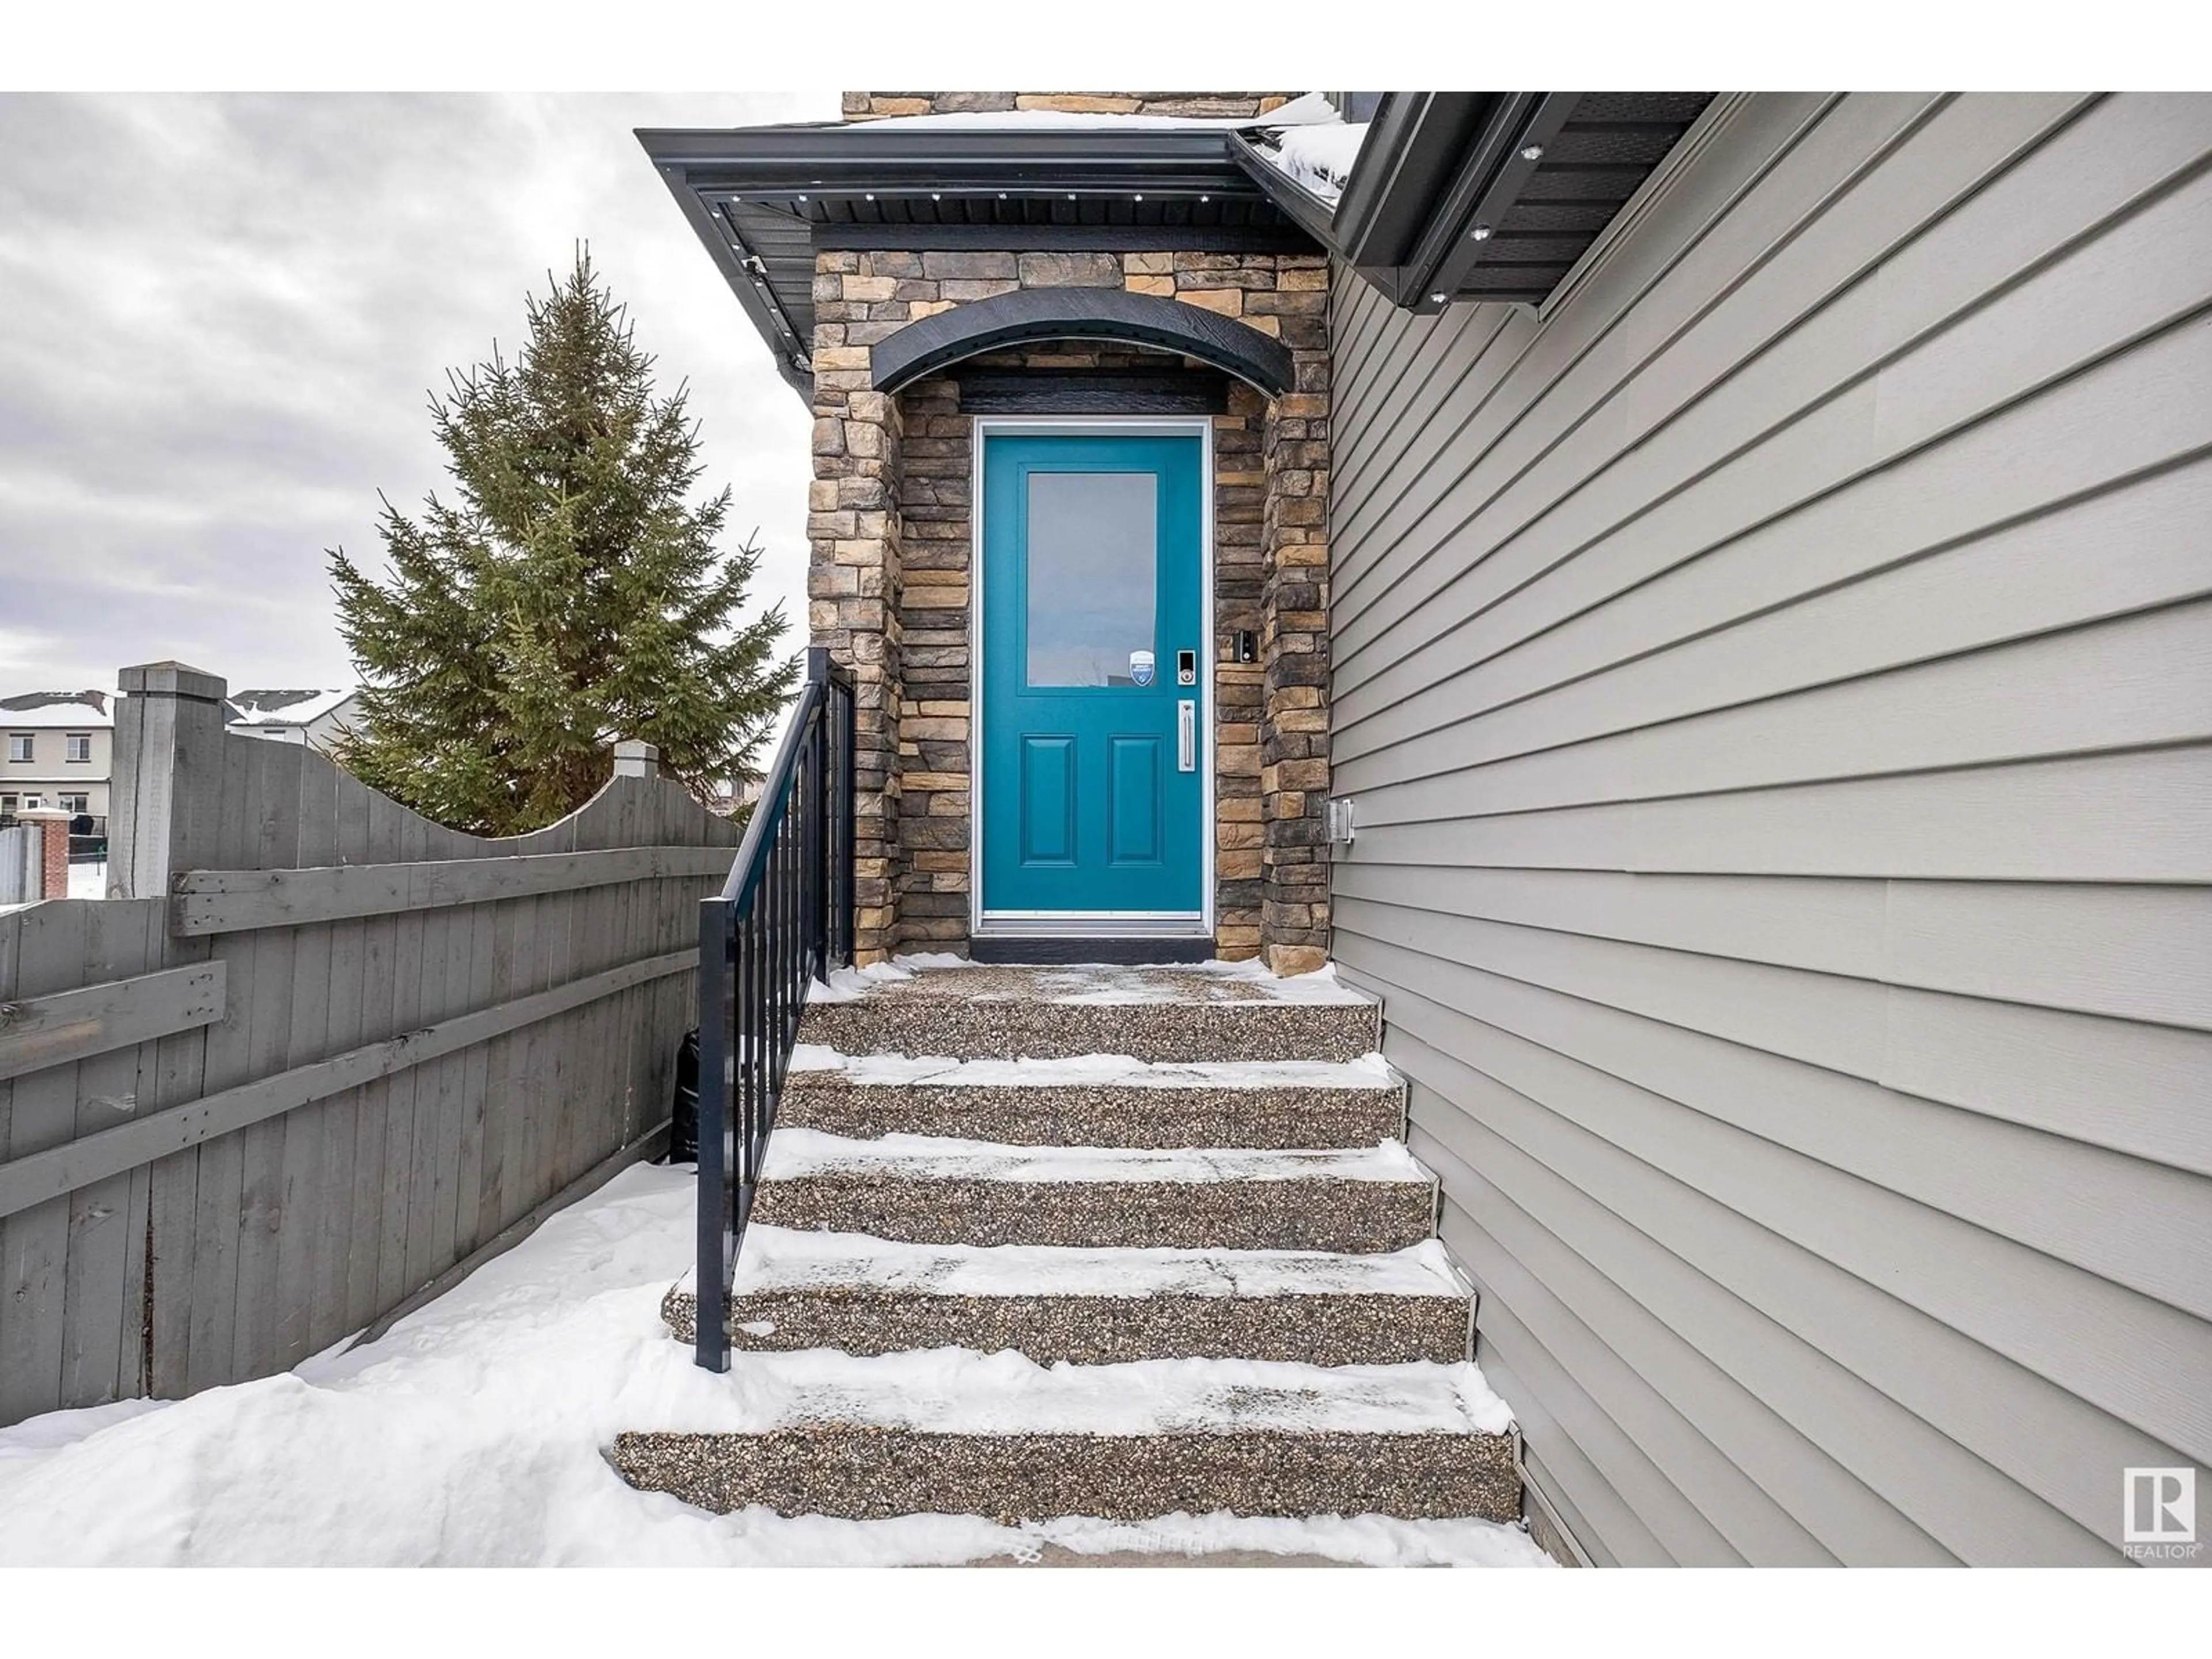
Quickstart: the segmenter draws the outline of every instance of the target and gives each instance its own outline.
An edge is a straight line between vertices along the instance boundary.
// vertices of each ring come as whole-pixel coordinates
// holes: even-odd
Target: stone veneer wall
[[[848,121],[942,113],[996,112],[1036,109],[1069,112],[1218,118],[1253,117],[1281,106],[1297,94],[1240,92],[1074,92],[1028,93],[986,91],[982,92],[844,92],[842,113]]]
[[[865,961],[912,944],[941,949],[966,942],[972,872],[969,823],[970,426],[951,377],[932,377],[895,398],[871,390],[872,347],[909,320],[1024,287],[1127,287],[1234,316],[1285,342],[1295,360],[1294,391],[1273,401],[1238,386],[1227,414],[1215,417],[1217,948],[1226,957],[1262,953],[1278,970],[1301,971],[1325,959],[1328,909],[1322,819],[1327,786],[1328,268],[1322,254],[931,251],[819,252],[815,283],[815,478],[810,498],[810,621],[814,641],[854,666],[859,684],[859,944]],[[970,362],[1062,370],[1128,362],[1152,354],[1073,343]],[[1236,629],[1258,634],[1260,662],[1246,666],[1226,661]]]
[[[973,531],[972,416],[962,411],[957,376],[939,375],[917,383],[902,392],[905,470],[899,501],[904,527],[901,755],[909,769],[902,780],[902,841],[909,858],[899,890],[900,933],[906,943],[957,944],[968,937]],[[1235,630],[1264,634],[1265,507],[1261,458],[1267,398],[1255,390],[1229,380],[1229,413],[1213,417],[1214,616],[1216,946],[1224,952],[1249,957],[1261,949],[1263,903],[1262,666],[1231,662]],[[1068,371],[1188,368],[1186,360],[1139,348],[1069,341],[969,358],[962,369]]]

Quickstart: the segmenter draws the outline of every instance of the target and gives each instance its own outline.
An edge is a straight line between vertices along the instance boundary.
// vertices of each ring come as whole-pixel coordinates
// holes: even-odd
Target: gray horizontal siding
[[[1443,1234],[1481,1287],[1478,1351],[1522,1419],[1535,1483],[1601,1562],[2118,1562],[2123,1468],[2212,1461],[2212,99],[2195,95],[1759,95],[1745,100],[1556,313],[1469,307],[1412,318],[1351,279],[1338,285],[1333,535],[1334,791],[1358,800],[1359,840],[1332,868],[1335,957],[1386,1003],[1386,1051],[1408,1078],[1414,1148],[1444,1180]]]

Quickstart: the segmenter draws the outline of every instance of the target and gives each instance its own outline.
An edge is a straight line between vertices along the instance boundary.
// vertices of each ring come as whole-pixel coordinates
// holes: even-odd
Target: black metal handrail
[[[818,647],[807,652],[805,678],[723,892],[702,902],[701,913],[697,1241],[696,1362],[704,1369],[728,1370],[728,1293],[810,982],[854,960],[855,702],[852,677]]]

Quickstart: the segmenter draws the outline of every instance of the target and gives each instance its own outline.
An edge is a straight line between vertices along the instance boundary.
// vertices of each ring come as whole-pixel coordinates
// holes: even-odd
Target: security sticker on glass
[[[1146,650],[1132,651],[1129,659],[1131,684],[1139,688],[1146,687],[1152,684],[1155,675],[1155,657],[1152,652]]]

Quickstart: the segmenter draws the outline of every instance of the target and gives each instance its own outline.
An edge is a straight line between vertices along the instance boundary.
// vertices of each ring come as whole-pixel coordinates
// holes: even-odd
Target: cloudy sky
[[[333,619],[325,550],[381,556],[374,526],[380,489],[406,511],[447,482],[424,405],[446,374],[520,337],[524,301],[584,238],[668,386],[688,377],[712,488],[733,488],[732,535],[757,526],[769,550],[755,592],[803,627],[807,417],[636,144],[632,128],[836,118],[836,94],[0,96],[0,690],[112,686],[118,666],[175,657],[224,676],[234,686],[328,686],[352,678]]]

